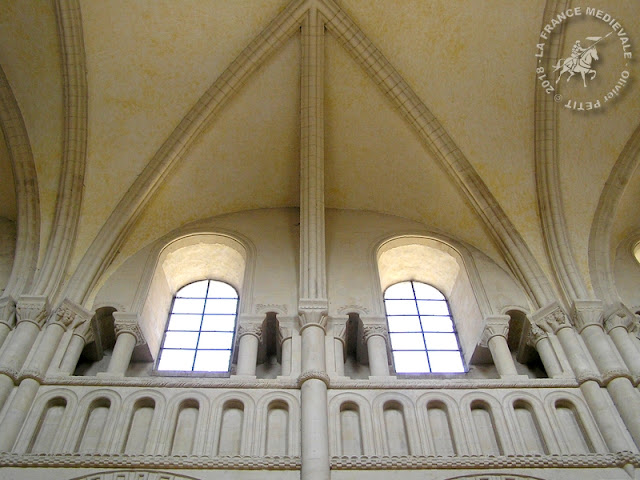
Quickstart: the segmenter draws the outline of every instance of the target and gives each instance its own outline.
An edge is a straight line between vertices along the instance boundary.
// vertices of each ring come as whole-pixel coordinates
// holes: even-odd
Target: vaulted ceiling
[[[630,68],[634,79],[619,97],[597,113],[572,111],[558,104],[551,113],[552,157],[539,158],[541,94],[535,74],[538,63],[535,54],[546,9],[577,6],[577,2],[494,0],[410,0],[396,1],[338,0],[338,4],[402,77],[454,141],[547,275],[552,268],[547,257],[538,197],[553,193],[541,187],[540,162],[553,161],[568,240],[578,269],[589,286],[589,244],[597,210],[609,178],[638,126],[640,109],[640,73],[632,60]],[[87,92],[86,150],[80,218],[65,278],[69,278],[129,190],[135,189],[147,167],[208,90],[251,42],[288,8],[289,0],[79,0]],[[299,206],[300,106],[300,33],[294,31],[226,96],[143,203],[114,260],[113,268],[151,241],[191,221],[247,209]],[[327,207],[375,211],[409,218],[468,242],[505,266],[503,255],[465,190],[371,77],[328,28],[325,44],[325,199]],[[53,230],[62,166],[65,121],[63,53],[55,2],[36,0],[0,0],[0,63],[25,125],[36,170],[40,210],[39,263]],[[611,250],[631,232],[640,229],[640,179],[636,171],[617,201],[608,229]],[[640,39],[640,3],[636,0],[601,0],[588,3],[614,15],[628,31],[634,50]],[[18,216],[8,143],[0,143],[0,216],[16,221]],[[616,82],[619,45],[613,41],[601,44],[601,78],[591,91]],[[561,56],[567,56],[574,39],[593,35],[584,23],[568,24]],[[566,94],[582,95],[580,79],[564,86]],[[75,1],[59,1],[58,9],[74,8]]]

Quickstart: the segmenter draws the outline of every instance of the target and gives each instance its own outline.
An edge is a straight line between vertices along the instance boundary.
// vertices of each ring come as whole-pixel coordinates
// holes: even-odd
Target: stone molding
[[[363,306],[354,304],[350,304],[348,305],[344,305],[338,308],[336,311],[339,315],[347,315],[351,313],[358,313],[361,317],[365,315],[369,314],[369,309]]]
[[[554,301],[529,315],[530,321],[546,332],[555,334],[560,330],[564,328],[573,328],[566,313],[558,303]]]
[[[510,317],[506,315],[497,315],[486,317],[485,322],[485,327],[482,334],[480,345],[486,348],[491,338],[498,336],[502,336],[506,341],[508,334]]]
[[[38,328],[42,328],[49,315],[49,306],[47,297],[39,296],[21,296],[17,303],[16,307],[17,323],[26,322],[34,323]]]
[[[12,296],[8,296],[0,299],[0,324],[4,324],[11,329],[16,325],[16,303]]]
[[[59,307],[58,307],[49,321],[51,323],[55,323],[61,325],[65,330],[69,329],[74,330],[78,328],[81,324],[89,323],[93,313],[87,311],[82,307],[67,299],[65,299]]]
[[[255,304],[255,310],[256,314],[265,314],[273,312],[279,315],[285,315],[289,312],[286,304]]]
[[[138,318],[137,314],[115,312],[113,313],[115,332],[116,338],[123,333],[129,333],[136,337],[136,347],[146,343],[143,335],[138,323]]]
[[[602,329],[603,321],[603,303],[599,300],[575,300],[572,310],[572,319],[575,326],[580,334],[586,328],[592,326],[596,326]]]
[[[609,384],[613,380],[620,378],[625,378],[629,380],[633,383],[635,379],[633,377],[628,370],[624,369],[612,369],[602,373],[602,385],[605,386]]]
[[[615,328],[622,327],[628,332],[632,331],[634,327],[634,321],[629,316],[619,313],[615,313],[607,317],[604,323],[605,329],[608,334]]]
[[[544,330],[534,323],[529,320],[529,329],[526,343],[531,346],[535,348],[538,342],[544,339],[548,339],[548,334]]]
[[[593,381],[597,383],[601,386],[603,386],[603,381],[602,377],[598,374],[590,370],[581,371],[576,373],[576,379],[579,385],[581,385],[589,381]]]
[[[326,372],[318,370],[309,370],[300,374],[297,380],[298,385],[301,387],[303,383],[308,380],[315,379],[320,380],[325,383],[328,389],[330,386],[330,378]]]

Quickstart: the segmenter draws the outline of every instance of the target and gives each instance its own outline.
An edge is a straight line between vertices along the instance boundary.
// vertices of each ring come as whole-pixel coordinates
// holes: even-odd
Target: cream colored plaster
[[[1,0],[0,5],[0,60],[22,114],[29,137],[37,173],[40,201],[40,252],[44,252],[51,229],[51,225],[54,216],[62,154],[63,100],[61,65],[61,58],[56,19],[53,2],[45,2],[38,0],[28,0],[17,2],[9,0]],[[0,180],[5,183],[3,176]]]
[[[331,208],[370,210],[404,217],[441,230],[471,243],[494,258],[501,258],[477,216],[452,181],[430,155],[406,121],[394,109],[372,81],[331,36],[326,40],[327,50],[326,61],[327,81],[325,93],[326,140],[325,166],[326,170],[325,204]]]
[[[640,231],[640,215],[638,215],[638,205],[640,205],[640,169],[636,168],[628,183],[626,188],[620,199],[620,203],[615,215],[615,219],[611,229],[610,247],[612,256],[620,243],[626,240],[628,235],[635,234]],[[636,240],[640,240],[639,236]]]
[[[397,2],[370,2],[366,0],[343,0],[344,8],[400,73],[438,119],[479,174],[526,242],[539,263],[548,271],[542,238],[540,234],[535,193],[533,151],[533,96],[535,59],[533,55],[545,1],[538,0],[529,2],[469,0],[452,2],[445,0],[430,1],[416,0]]]
[[[125,255],[131,254],[147,243],[180,226],[192,221],[231,212],[267,207],[296,206],[299,201],[299,121],[298,117],[299,101],[299,44],[297,37],[292,39],[251,78],[203,133],[200,139],[168,176],[152,200],[131,234],[131,239],[123,251]]]
[[[15,222],[17,218],[16,192],[15,191],[13,172],[6,143],[0,133],[0,217],[4,217]]]
[[[588,270],[588,235],[602,190],[611,170],[624,146],[637,125],[640,108],[640,82],[634,81],[625,87],[626,91],[615,103],[603,104],[604,110],[596,114],[570,111],[560,107],[558,135],[558,156],[562,197],[570,240],[577,263],[586,281],[590,285]],[[606,86],[615,84],[624,66],[619,42],[604,41],[598,48],[599,58],[596,80],[588,84],[587,92],[607,91]],[[640,24],[637,20],[640,16],[640,3],[633,1],[601,1],[588,3],[593,7],[602,9],[619,19],[631,38],[634,57],[640,54]],[[576,38],[605,34],[610,30],[599,20],[567,23],[565,45],[561,52],[567,53]],[[561,81],[561,91],[563,95],[576,98],[587,98],[581,79],[574,79],[569,83]],[[640,74],[640,70],[632,65],[632,75],[637,78]],[[625,218],[633,222],[637,215]]]
[[[181,119],[215,79],[286,4],[281,0],[219,1],[202,0],[186,2],[146,0],[128,1],[111,0],[107,1],[81,1],[87,60],[89,92],[89,127],[88,156],[82,217],[71,265],[75,266],[99,229],[124,193]]]

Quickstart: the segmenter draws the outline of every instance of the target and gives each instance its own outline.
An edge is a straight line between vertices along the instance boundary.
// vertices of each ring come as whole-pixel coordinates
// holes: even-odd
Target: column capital
[[[136,338],[136,346],[142,345],[146,343],[143,335],[138,323],[138,315],[133,313],[115,312],[113,314],[116,338],[123,333],[128,333],[132,335]]]
[[[293,333],[293,329],[289,327],[279,327],[277,332],[278,340],[281,343],[288,339],[292,338]]]
[[[329,317],[328,316],[326,310],[316,309],[305,309],[300,311],[298,317],[301,324],[303,328],[308,326],[315,325],[319,326],[324,329],[326,326]]]
[[[16,305],[17,323],[26,322],[30,322],[34,324],[39,328],[42,328],[49,315],[49,305],[47,297],[43,296],[30,296],[22,295],[19,299]]]
[[[502,336],[506,341],[508,334],[510,317],[506,315],[497,315],[493,316],[489,316],[485,318],[485,327],[481,339],[480,346],[487,347],[490,339],[496,336]]]
[[[375,324],[371,325],[363,325],[363,336],[366,343],[371,337],[378,336],[382,337],[386,343],[388,336],[388,329],[386,325]]]
[[[93,314],[68,299],[64,299],[49,320],[50,324],[54,323],[59,325],[66,329],[74,330],[83,323],[88,323],[93,315]]]
[[[621,302],[615,302],[614,304],[608,305],[604,312],[605,322],[605,327],[608,334],[613,329],[617,327],[623,327],[629,332],[633,332],[637,329],[638,321],[637,316]]]
[[[342,324],[333,326],[333,337],[338,340],[344,345],[342,346],[346,346],[346,323],[343,322]]]
[[[572,309],[572,319],[575,326],[579,333],[589,326],[596,326],[602,329],[603,321],[603,314],[604,310],[602,301],[598,300],[581,300],[579,299],[574,301]]]
[[[531,322],[539,327],[547,333],[555,333],[564,328],[573,328],[564,309],[555,301],[528,315]]]
[[[527,344],[535,348],[538,342],[546,338],[548,338],[548,334],[544,330],[534,323],[529,320],[529,329],[527,337]]]
[[[9,328],[13,328],[16,323],[16,303],[13,297],[9,296],[0,299],[0,323],[7,325]]]
[[[252,322],[252,323],[247,322],[239,325],[238,327],[236,336],[238,342],[244,335],[251,335],[255,337],[260,341],[262,341],[262,323],[256,323]]]

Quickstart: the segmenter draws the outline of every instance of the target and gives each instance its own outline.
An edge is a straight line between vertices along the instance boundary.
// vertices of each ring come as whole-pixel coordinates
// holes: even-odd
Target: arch
[[[384,455],[422,455],[422,450],[419,435],[417,431],[417,420],[414,405],[410,398],[400,393],[385,392],[375,397],[372,405],[375,437],[378,443],[376,449]]]
[[[76,415],[71,427],[71,434],[66,444],[65,451],[70,452],[79,452],[84,431],[87,427],[87,425],[93,404],[100,404],[104,405],[105,401],[109,403],[109,411],[105,423],[105,428],[99,438],[97,451],[106,452],[110,452],[122,403],[122,399],[119,393],[115,391],[107,389],[99,389],[89,393],[81,398],[79,402]]]
[[[199,392],[193,390],[181,393],[176,396],[169,399],[165,416],[166,420],[161,430],[158,451],[165,455],[173,454],[173,448],[176,442],[177,431],[180,421],[180,416],[184,408],[197,408],[196,421],[191,429],[191,438],[184,441],[191,441],[191,446],[188,454],[196,455],[201,454],[204,446],[204,440],[208,429],[210,404],[209,400],[206,396]],[[191,411],[192,414],[196,412]]]
[[[293,456],[299,454],[299,440],[300,408],[298,398],[291,394],[284,392],[271,392],[261,397],[256,405],[256,417],[254,444],[255,446],[253,454],[259,456],[268,455],[269,447],[269,418],[272,408],[281,408],[286,409],[286,444],[281,446],[286,447],[286,455]]]
[[[245,393],[233,391],[225,393],[217,397],[212,403],[211,427],[208,432],[205,450],[205,455],[218,456],[220,453],[220,447],[224,425],[225,408],[230,408],[242,411],[242,417],[235,431],[239,438],[236,438],[235,447],[239,455],[244,455],[249,454],[249,448],[253,441],[253,431],[255,423],[255,416],[256,408],[254,400],[251,396]],[[227,422],[228,426],[236,422]],[[225,448],[221,451],[225,452]]]
[[[502,455],[514,454],[514,449],[510,434],[500,403],[492,396],[483,392],[471,392],[464,395],[459,402],[463,420],[466,424],[465,428],[471,436],[470,448],[476,450],[475,454],[487,454],[490,450]],[[491,441],[492,435],[496,442]]]
[[[463,427],[458,414],[458,405],[452,397],[443,393],[429,392],[420,396],[416,402],[417,413],[421,423],[420,433],[424,433],[422,440],[429,455],[447,456],[467,454],[468,450],[465,440]]]
[[[374,430],[372,422],[372,416],[371,407],[367,398],[361,395],[350,392],[344,392],[337,395],[330,400],[328,409],[329,419],[329,433],[331,454],[336,456],[345,455],[343,446],[344,440],[340,437],[343,435],[341,413],[345,404],[356,408],[358,413],[361,438],[361,455],[373,455],[382,454],[381,450],[376,451],[374,437]]]
[[[143,419],[148,432],[141,444],[136,446],[137,451],[147,454],[156,452],[159,438],[159,433],[166,410],[166,400],[164,396],[157,391],[149,389],[143,389],[133,392],[124,399],[121,411],[120,420],[116,429],[119,434],[115,441],[113,450],[117,453],[125,453],[127,446],[129,433],[132,427],[136,410],[141,408],[148,409],[144,412]]]
[[[514,431],[513,439],[514,443],[514,448],[520,453],[530,451],[527,440],[518,427],[518,421],[514,409],[514,405],[528,406],[536,424],[535,426],[543,444],[543,449],[545,454],[560,454],[561,452],[559,445],[556,438],[556,433],[550,422],[544,403],[537,397],[524,391],[518,391],[507,394],[502,401],[502,407],[511,431]]]

